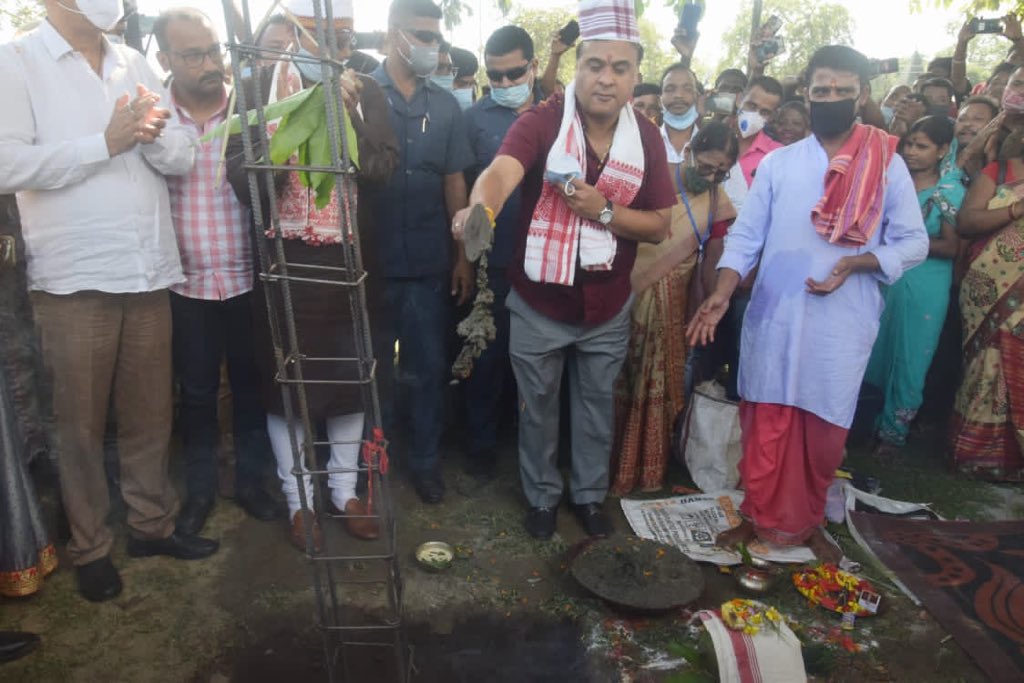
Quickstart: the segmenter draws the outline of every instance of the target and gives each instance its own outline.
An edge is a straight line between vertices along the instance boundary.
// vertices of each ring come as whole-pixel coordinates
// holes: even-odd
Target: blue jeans
[[[262,400],[262,385],[253,344],[254,336],[250,292],[224,301],[194,299],[170,293],[173,330],[173,356],[175,373],[180,386],[180,430],[183,444],[187,493],[189,497],[213,498],[216,492],[217,474],[217,453],[219,440],[218,401],[221,362],[226,359],[233,409],[233,430],[236,455],[236,489],[259,487],[265,462],[269,460],[269,440],[266,433],[266,417]]]
[[[450,374],[448,339],[451,315],[450,279],[447,274],[417,278],[386,278],[384,288],[386,310],[383,315],[379,363],[385,427],[393,431],[394,397],[401,396],[408,406],[408,423],[409,445],[404,463],[414,476],[434,473],[439,465],[439,446],[443,430],[445,390]],[[399,364],[395,374],[389,353],[397,339],[399,346]]]
[[[494,294],[494,302],[491,307],[496,329],[496,338],[484,351],[474,364],[472,373],[464,384],[465,414],[468,452],[471,459],[493,457],[493,452],[496,447],[500,404],[509,367],[509,336],[510,314],[505,304],[510,288],[505,269],[488,269],[489,284]]]

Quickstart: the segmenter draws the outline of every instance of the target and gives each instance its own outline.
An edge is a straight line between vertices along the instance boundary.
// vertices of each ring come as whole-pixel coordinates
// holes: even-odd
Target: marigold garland
[[[794,586],[813,605],[819,605],[829,610],[839,613],[851,612],[858,617],[872,616],[874,613],[860,606],[859,597],[862,591],[877,592],[870,583],[838,568],[835,564],[822,564],[815,567],[794,572],[792,578]]]
[[[773,607],[767,606],[759,601],[744,599],[733,599],[721,605],[721,612],[722,620],[728,628],[750,635],[754,635],[758,633],[766,626],[777,632],[783,621],[782,615]]]

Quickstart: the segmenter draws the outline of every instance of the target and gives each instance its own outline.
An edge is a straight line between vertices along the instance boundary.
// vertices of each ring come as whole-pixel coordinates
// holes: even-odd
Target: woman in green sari
[[[1024,473],[1024,275],[1024,97],[1024,67],[1013,72],[1003,94],[1004,128],[1010,131],[1000,149],[999,160],[988,165],[972,182],[956,227],[961,237],[973,240],[968,249],[969,267],[961,286],[960,301],[964,332],[964,376],[957,394],[952,430],[952,446],[955,465],[963,473],[994,480],[1022,480]]]
[[[955,231],[956,216],[965,194],[963,183],[940,176],[940,165],[953,139],[954,126],[946,116],[927,116],[914,123],[899,148],[915,183],[924,222],[930,238],[929,257],[925,262],[905,273],[899,281],[886,289],[884,310],[877,339],[865,375],[865,382],[881,389],[884,395],[884,406],[874,425],[879,444],[875,454],[888,455],[905,445],[911,423],[922,403],[925,380],[940,338],[948,307],[953,275],[953,260],[957,253],[959,241]]]

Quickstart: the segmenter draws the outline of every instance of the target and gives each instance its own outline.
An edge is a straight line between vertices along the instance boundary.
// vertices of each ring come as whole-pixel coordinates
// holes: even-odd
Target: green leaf
[[[666,648],[669,654],[683,659],[693,666],[698,666],[700,661],[700,654],[696,648],[680,643],[672,642]]]
[[[319,125],[321,125],[326,115],[324,107],[324,95],[322,86],[318,85],[312,88],[309,97],[283,119],[271,140],[270,147],[270,157],[273,164],[278,165],[284,164],[300,146],[307,141]]]
[[[360,167],[359,158],[359,150],[356,132],[347,108],[342,107],[344,118],[344,126],[347,139],[347,144],[349,156],[352,163],[358,168]]]
[[[268,122],[290,114],[309,98],[314,89],[310,88],[301,91],[289,97],[268,105],[264,109],[264,117]],[[236,113],[228,120],[220,124],[201,138],[200,141],[206,142],[224,135],[234,135],[241,132],[241,117]],[[255,125],[258,121],[257,110],[253,109],[247,112],[248,125]]]

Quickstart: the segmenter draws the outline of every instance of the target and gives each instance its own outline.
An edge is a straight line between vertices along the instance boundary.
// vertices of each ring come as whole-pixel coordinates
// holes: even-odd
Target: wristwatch
[[[598,217],[598,222],[607,227],[613,220],[613,204],[611,200],[607,200],[606,206],[600,213]]]

